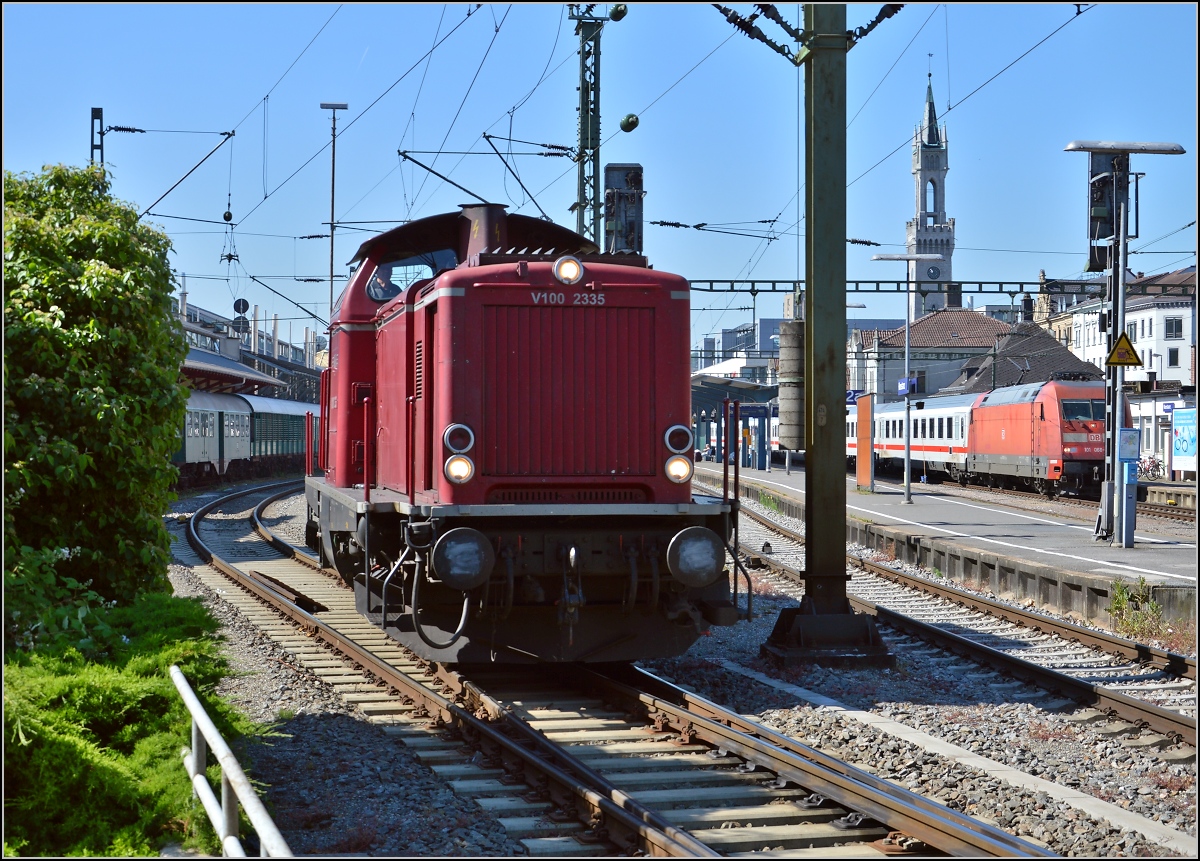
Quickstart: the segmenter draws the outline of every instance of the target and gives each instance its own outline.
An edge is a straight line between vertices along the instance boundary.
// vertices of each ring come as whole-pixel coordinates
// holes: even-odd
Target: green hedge
[[[17,649],[6,657],[4,676],[4,854],[35,856],[154,855],[165,842],[182,842],[220,853],[202,807],[191,799],[191,788],[179,752],[190,743],[190,717],[168,674],[169,665],[178,663],[228,741],[252,728],[208,693],[227,670],[213,635],[217,625],[198,600],[147,593],[127,607],[99,609],[96,613],[112,638],[105,651],[86,655],[72,646],[43,647],[28,653]],[[209,775],[215,786],[218,772],[214,764]]]
[[[170,540],[162,522],[176,469],[168,461],[179,440],[187,394],[179,373],[186,350],[181,328],[171,313],[172,282],[166,235],[140,222],[135,208],[111,198],[109,178],[102,167],[47,166],[41,174],[4,175],[4,246],[5,646],[30,647],[54,632],[67,632],[78,642],[93,633],[94,611],[102,602],[126,602],[141,592],[165,589]]]

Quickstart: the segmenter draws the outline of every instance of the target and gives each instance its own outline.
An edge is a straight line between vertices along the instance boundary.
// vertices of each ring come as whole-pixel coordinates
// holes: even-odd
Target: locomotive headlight
[[[682,483],[691,479],[693,468],[693,463],[691,458],[685,457],[680,455],[676,455],[668,459],[665,466],[665,471],[668,478],[675,483]]]
[[[583,265],[577,258],[568,255],[558,258],[553,265],[553,271],[555,278],[564,284],[572,285],[580,281],[583,276]]]
[[[463,424],[452,424],[446,428],[443,438],[444,444],[450,451],[456,454],[460,454],[468,451],[473,447],[475,440],[473,432],[469,427]]]
[[[471,459],[465,455],[455,454],[445,461],[444,474],[448,480],[456,484],[462,484],[470,480],[474,476],[475,467]]]
[[[664,436],[664,443],[671,452],[679,454],[683,454],[692,450],[692,433],[690,429],[683,425],[675,425],[668,429]]]

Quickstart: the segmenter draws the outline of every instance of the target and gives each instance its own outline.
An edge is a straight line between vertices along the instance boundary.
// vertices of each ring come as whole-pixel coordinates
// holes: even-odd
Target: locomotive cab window
[[[405,288],[420,280],[428,279],[445,270],[454,268],[458,262],[456,252],[452,249],[442,249],[379,264],[367,282],[367,294],[373,301],[384,303],[396,296]]]
[[[1063,420],[1068,421],[1105,421],[1105,401],[1101,399],[1092,399],[1090,400],[1062,400]]]

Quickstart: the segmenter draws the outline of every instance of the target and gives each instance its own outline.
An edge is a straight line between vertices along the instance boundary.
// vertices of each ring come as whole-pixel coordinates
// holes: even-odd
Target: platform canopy
[[[711,414],[719,412],[726,397],[746,403],[768,403],[778,396],[778,385],[769,385],[747,379],[724,377],[699,372],[692,375],[692,411],[698,416],[702,410]]]

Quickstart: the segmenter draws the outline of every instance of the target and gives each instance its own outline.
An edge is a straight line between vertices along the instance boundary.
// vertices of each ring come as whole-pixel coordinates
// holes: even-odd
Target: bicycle
[[[1164,474],[1164,470],[1162,462],[1152,454],[1138,460],[1138,467],[1137,471],[1139,479],[1154,480],[1162,478]]]

